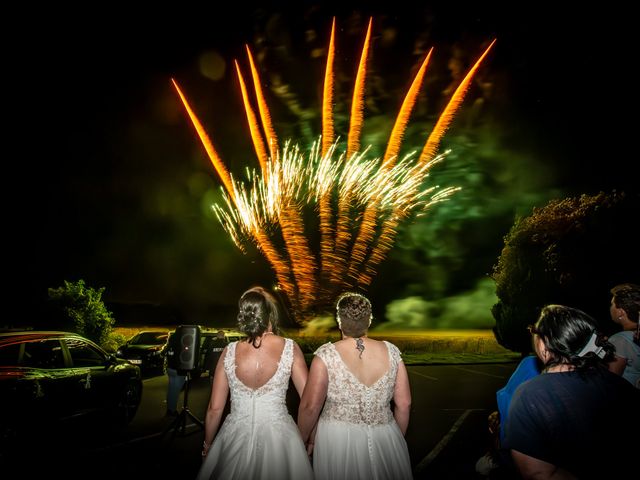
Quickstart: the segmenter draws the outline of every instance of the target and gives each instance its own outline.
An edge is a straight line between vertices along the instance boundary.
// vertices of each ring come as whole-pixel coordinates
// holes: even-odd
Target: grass
[[[521,358],[520,354],[506,349],[497,343],[493,334],[490,330],[466,330],[454,331],[443,330],[439,331],[429,331],[384,333],[370,332],[369,337],[381,340],[386,340],[397,346],[401,351],[405,364],[410,365],[480,363],[491,363],[518,362]],[[338,341],[340,337],[338,332],[321,336],[312,336],[287,334],[299,344],[307,360],[311,359],[315,350],[324,343]]]
[[[434,331],[394,332],[380,332],[370,331],[369,336],[376,339],[389,341],[397,346],[401,351],[405,364],[410,365],[495,363],[518,362],[521,358],[520,354],[506,349],[497,343],[491,330],[435,330]],[[287,331],[282,334],[295,340],[301,348],[308,362],[313,358],[313,352],[322,345],[328,342],[335,342],[341,338],[338,331],[327,333],[323,335],[304,335],[297,331]],[[128,328],[118,327],[113,330],[128,339],[140,330],[174,330],[174,327],[160,327],[146,326],[135,328]]]

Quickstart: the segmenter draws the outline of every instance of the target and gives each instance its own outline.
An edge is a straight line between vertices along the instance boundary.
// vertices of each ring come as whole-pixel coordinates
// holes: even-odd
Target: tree
[[[53,315],[47,319],[48,327],[75,332],[101,345],[107,342],[115,321],[111,313],[107,309],[102,299],[102,295],[105,289],[104,287],[97,290],[86,286],[84,280],[80,279],[76,282],[64,281],[62,287],[49,289],[48,293]]]
[[[542,208],[534,210],[530,216],[517,220],[505,238],[504,247],[492,273],[499,302],[493,306],[492,313],[496,321],[494,332],[499,343],[506,348],[523,353],[531,351],[531,342],[526,326],[535,322],[542,306],[553,303],[568,305],[585,311],[596,319],[605,333],[610,333],[615,326],[609,319],[608,308],[611,288],[618,283],[637,282],[640,257],[637,253],[637,241],[633,233],[640,209],[640,197],[637,193],[629,194],[615,192],[608,194],[602,193],[552,201]]]

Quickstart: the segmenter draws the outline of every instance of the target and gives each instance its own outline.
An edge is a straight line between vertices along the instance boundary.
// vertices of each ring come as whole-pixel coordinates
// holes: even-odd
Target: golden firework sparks
[[[298,146],[289,141],[280,149],[260,80],[250,49],[246,47],[259,117],[255,114],[240,66],[235,64],[252,140],[260,168],[247,168],[247,178],[242,181],[235,180],[226,168],[199,120],[175,81],[174,86],[223,185],[223,204],[213,206],[216,217],[237,247],[243,251],[247,242],[255,243],[275,271],[279,289],[285,293],[299,322],[303,325],[306,316],[335,292],[347,288],[366,288],[375,276],[375,269],[393,246],[399,224],[413,214],[420,215],[433,205],[445,200],[460,187],[425,186],[430,169],[445,158],[447,152],[435,155],[441,140],[460,106],[478,68],[494,44],[494,40],[475,63],[457,88],[435,125],[417,159],[414,151],[398,160],[402,140],[418,96],[433,49],[428,53],[415,77],[400,109],[382,158],[371,158],[368,148],[361,150],[360,139],[363,123],[364,90],[373,22],[369,21],[354,86],[346,150],[342,152],[340,141],[335,139],[333,108],[335,41],[335,20],[333,18],[325,73],[322,108],[322,135],[307,152],[302,152]],[[317,258],[303,220],[303,211],[317,211],[320,237]]]

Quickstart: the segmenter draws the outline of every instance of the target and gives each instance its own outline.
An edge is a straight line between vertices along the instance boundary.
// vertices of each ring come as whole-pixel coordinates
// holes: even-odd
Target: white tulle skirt
[[[220,480],[246,480],[251,479],[274,480],[299,480],[313,479],[313,471],[298,429],[290,415],[275,421],[263,421],[256,423],[247,422],[245,418],[234,418],[230,415],[225,420],[209,451],[197,476],[197,480],[213,479]]]
[[[328,421],[321,419],[318,424],[313,455],[313,467],[316,480],[381,480],[412,479],[411,464],[406,441],[395,421],[386,424],[373,426],[334,421]]]

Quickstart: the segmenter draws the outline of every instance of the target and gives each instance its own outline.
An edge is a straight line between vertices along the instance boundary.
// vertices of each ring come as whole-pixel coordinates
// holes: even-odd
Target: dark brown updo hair
[[[336,320],[343,334],[355,338],[363,336],[367,331],[371,323],[372,317],[372,309],[370,301],[362,295],[357,293],[348,292],[342,294],[338,299],[336,305]]]
[[[238,326],[241,331],[248,335],[247,341],[252,344],[255,348],[260,348],[261,342],[256,341],[268,328],[270,324],[274,333],[278,334],[278,319],[279,315],[276,298],[262,287],[254,287],[244,292],[239,301]]]

